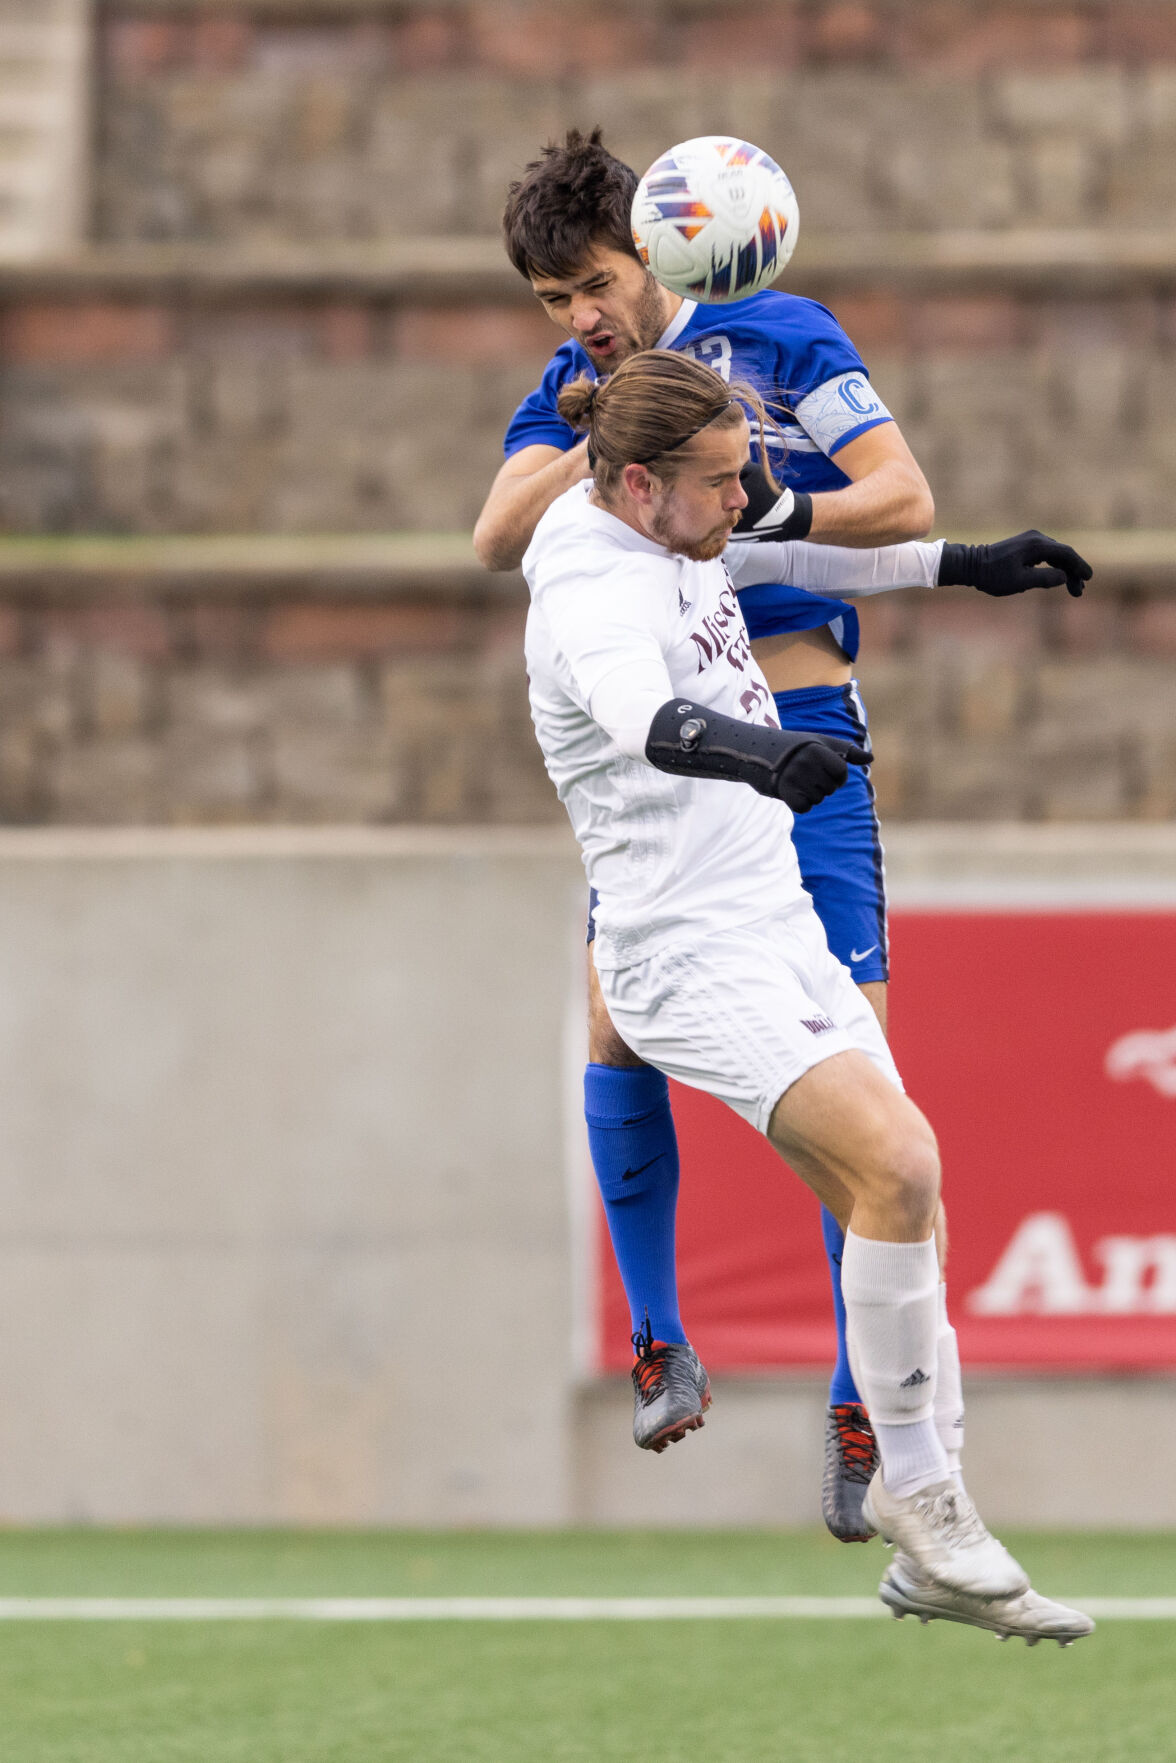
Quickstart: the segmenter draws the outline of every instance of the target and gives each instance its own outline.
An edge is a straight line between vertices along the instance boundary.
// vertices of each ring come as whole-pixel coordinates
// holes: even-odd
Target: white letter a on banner
[[[976,1315],[1009,1316],[1028,1314],[1061,1315],[1087,1313],[1096,1307],[1095,1295],[1088,1287],[1068,1222],[1061,1214],[1044,1212],[1031,1215],[1022,1222],[986,1283],[967,1296],[966,1308]]]

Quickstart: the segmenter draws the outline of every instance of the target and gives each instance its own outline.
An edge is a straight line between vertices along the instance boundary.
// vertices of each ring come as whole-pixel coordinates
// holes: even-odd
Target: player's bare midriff
[[[799,690],[826,685],[836,686],[848,683],[852,677],[852,667],[829,627],[825,625],[811,629],[777,634],[755,640],[750,646],[772,692]]]

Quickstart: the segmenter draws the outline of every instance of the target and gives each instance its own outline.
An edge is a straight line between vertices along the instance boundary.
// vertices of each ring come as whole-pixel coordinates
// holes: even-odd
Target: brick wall
[[[902,229],[1170,228],[1176,164],[1176,3],[1117,4],[664,0],[657,4],[383,4],[379,1],[112,0],[100,8],[95,233],[105,248],[230,244],[236,254],[495,230],[504,186],[542,140],[572,121],[603,121],[615,148],[639,164],[684,134],[735,126],[778,151],[797,181],[808,236]],[[246,533],[469,529],[498,460],[503,418],[532,384],[556,337],[525,298],[450,284],[444,299],[280,276],[266,292],[227,269],[215,294],[182,275],[8,283],[0,295],[0,525],[9,532]],[[167,579],[45,586],[9,567],[0,578],[0,822],[545,821],[560,817],[527,725],[520,652],[522,596],[391,586],[384,595],[226,578],[203,589]],[[805,281],[854,335],[931,478],[943,529],[1169,528],[1176,450],[1176,273],[1069,284],[1065,278]],[[862,670],[879,756],[874,779],[889,818],[1168,818],[1174,813],[1176,600],[1124,578],[1116,592],[1075,604],[988,605],[968,596],[867,606]]]
[[[440,312],[353,300],[294,297],[194,305],[189,301],[13,300],[0,320],[0,516],[9,530],[257,531],[470,528],[499,461],[505,416],[531,387],[551,345],[547,322],[531,309]]]
[[[564,815],[542,770],[527,714],[521,663],[523,598],[445,600],[409,591],[391,600],[301,589],[182,591],[161,584],[132,593],[113,584],[86,594],[0,589],[0,823],[154,824],[474,822],[560,824]],[[1176,601],[1129,589],[1119,596],[996,602],[962,592],[933,599],[913,593],[863,606],[862,682],[878,758],[872,774],[885,820],[1164,820],[1176,816]]]
[[[0,823],[153,824],[472,822],[542,822],[562,815],[544,775],[528,717],[521,673],[523,606],[436,601],[409,594],[387,603],[337,594],[144,591],[131,595],[115,586],[89,595],[0,592]]]
[[[506,416],[534,384],[558,336],[541,315],[527,307],[429,308],[344,297],[287,296],[265,302],[11,301],[0,319],[0,518],[9,530],[188,531],[469,530],[500,459]],[[1042,527],[1165,527],[1172,523],[1172,472],[1176,454],[1176,291],[1110,294],[1100,299],[968,292],[955,295],[841,294],[820,288],[857,343],[934,486],[942,530]]]
[[[675,139],[736,129],[777,155],[795,181],[805,224],[822,228],[1168,225],[1176,192],[1176,10],[1169,2],[970,4],[963,0],[847,4],[826,0],[728,0],[574,6],[568,3],[483,3],[316,10],[314,18],[169,6],[161,17],[107,5],[102,43],[98,228],[108,239],[320,239],[497,231],[505,186],[543,142],[571,123],[604,123],[613,150],[641,168]]]
[[[1176,815],[1176,603],[1129,590],[1119,597],[1071,599],[1064,595],[994,603],[977,594],[936,601],[912,594],[862,607],[863,646],[859,670],[877,755],[872,775],[883,820],[1166,820]]]

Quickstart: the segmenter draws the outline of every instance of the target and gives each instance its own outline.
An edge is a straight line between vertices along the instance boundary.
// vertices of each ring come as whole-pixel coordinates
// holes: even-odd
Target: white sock
[[[948,1479],[949,1471],[944,1464],[943,1449],[933,1417],[903,1425],[872,1422],[879,1447],[885,1487],[896,1496],[907,1496],[933,1483]]]
[[[948,1462],[933,1419],[938,1366],[939,1272],[934,1238],[915,1244],[878,1241],[857,1236],[851,1228],[846,1233],[842,1265],[842,1291],[847,1313],[847,1338],[852,1370],[878,1438],[885,1487],[900,1496],[949,1477]]]
[[[946,1284],[940,1283],[938,1292],[937,1378],[934,1405],[934,1422],[945,1451],[951,1473],[961,1480],[961,1457],[964,1440],[964,1404],[961,1369],[957,1334],[948,1319],[946,1301]]]

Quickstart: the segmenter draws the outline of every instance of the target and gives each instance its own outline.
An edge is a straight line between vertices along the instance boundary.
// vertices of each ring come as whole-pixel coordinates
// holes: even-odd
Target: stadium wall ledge
[[[519,572],[491,574],[478,563],[468,534],[360,533],[356,534],[36,535],[0,537],[0,595],[14,586],[78,595],[123,586],[165,595],[198,590],[215,594],[309,592],[372,595],[390,598],[426,596],[440,600],[515,601],[523,590]],[[1172,557],[1176,567],[1176,534],[1172,535]]]
[[[1157,905],[1176,904],[1176,824],[1108,825],[1096,822],[1041,826],[995,822],[978,829],[974,823],[946,821],[886,829],[887,889],[900,906],[936,899],[955,905],[964,895],[985,906],[1010,897],[1010,891],[1027,900],[1047,890],[1049,905],[1064,903],[1079,893],[1125,901],[1145,889]],[[529,826],[471,827],[318,825],[314,826],[158,827],[0,827],[0,862],[72,859],[283,859],[516,858],[570,859],[576,875],[580,869],[569,829],[562,823],[549,829]]]
[[[426,298],[461,304],[534,303],[529,289],[507,261],[497,236],[396,238],[360,243],[325,240],[311,247],[288,244],[184,243],[91,245],[62,256],[0,264],[0,299],[99,295],[233,300],[247,294],[325,295],[340,292],[382,300],[416,302]],[[1025,229],[805,233],[803,250],[780,283],[793,293],[816,297],[879,288],[926,293],[993,290],[1021,294],[1044,292],[1072,297],[1170,290],[1176,285],[1176,238],[1164,229]]]
[[[164,595],[201,590],[216,594],[313,592],[510,603],[525,595],[520,571],[487,572],[478,561],[467,533],[281,533],[125,535],[73,534],[0,535],[0,597],[19,589],[84,595],[110,588],[134,588]],[[1066,529],[1057,533],[1090,560],[1096,574],[1087,591],[1095,599],[1136,589],[1166,596],[1176,593],[1176,530],[1091,531]],[[935,599],[960,605],[975,601],[971,589],[937,589]],[[959,542],[980,543],[992,535],[953,528],[950,536]],[[921,591],[911,590],[910,599],[922,599]]]

